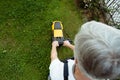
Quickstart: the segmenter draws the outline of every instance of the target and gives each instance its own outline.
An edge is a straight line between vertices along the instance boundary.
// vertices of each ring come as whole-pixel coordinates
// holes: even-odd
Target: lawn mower
[[[69,39],[65,39],[63,33],[63,26],[61,21],[53,21],[52,26],[52,30],[53,36],[52,37],[52,41],[56,41],[54,40],[58,41],[58,42],[60,46],[63,45],[63,41],[66,40],[68,40],[71,44],[72,41]]]

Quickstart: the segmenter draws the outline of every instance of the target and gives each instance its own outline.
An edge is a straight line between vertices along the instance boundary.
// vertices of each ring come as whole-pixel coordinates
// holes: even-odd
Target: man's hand
[[[69,47],[67,46],[71,45],[69,41],[67,40],[66,39],[63,43],[63,46]]]
[[[52,43],[52,47],[58,47],[59,46],[58,41],[53,41]]]
[[[53,41],[52,43],[51,56],[51,61],[52,61],[58,58],[57,53],[57,49],[55,49],[59,46],[58,41]]]
[[[64,43],[63,46],[65,46],[73,50],[74,50],[74,45],[73,45],[67,40],[66,40],[62,43]]]

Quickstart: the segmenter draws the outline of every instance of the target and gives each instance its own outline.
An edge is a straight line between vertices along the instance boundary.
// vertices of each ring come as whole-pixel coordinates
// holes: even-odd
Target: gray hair
[[[91,76],[97,79],[103,79],[107,78],[112,79],[118,77],[118,76],[120,73],[120,31],[112,27],[99,22],[91,21],[92,22],[88,22],[82,25],[81,29],[78,33],[75,38],[75,48],[74,53],[75,53],[74,57],[77,59],[78,63],[78,67],[90,77]]]

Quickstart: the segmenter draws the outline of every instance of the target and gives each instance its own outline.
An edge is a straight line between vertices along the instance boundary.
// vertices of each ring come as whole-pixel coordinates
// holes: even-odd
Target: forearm
[[[51,61],[55,60],[57,57],[58,59],[57,55],[57,51],[56,46],[52,46],[51,55]]]
[[[74,45],[70,44],[70,45],[65,46],[69,48],[73,50],[74,50]]]

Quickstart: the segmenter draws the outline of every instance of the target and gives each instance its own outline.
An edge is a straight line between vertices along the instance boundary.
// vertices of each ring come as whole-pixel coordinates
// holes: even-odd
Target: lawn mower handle
[[[63,45],[65,40],[68,40],[72,45],[72,40],[68,39],[60,38],[54,38],[53,36],[52,41],[58,41],[59,47]]]

